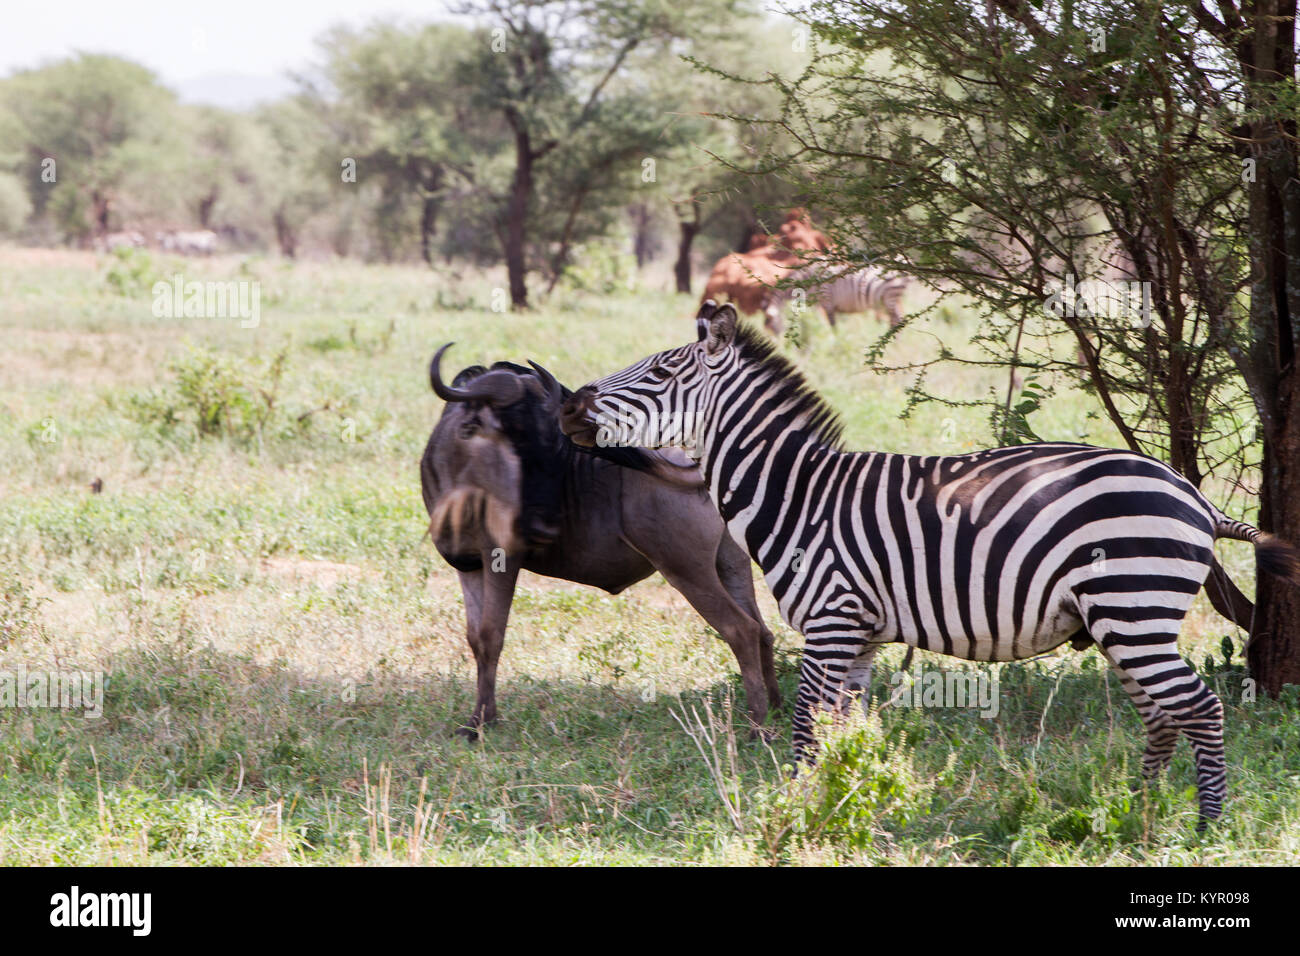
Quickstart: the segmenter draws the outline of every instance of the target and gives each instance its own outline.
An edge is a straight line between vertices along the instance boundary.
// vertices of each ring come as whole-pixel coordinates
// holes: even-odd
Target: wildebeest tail
[[[1261,571],[1287,580],[1300,586],[1300,550],[1290,543],[1258,529],[1249,524],[1231,519],[1215,509],[1215,537],[1247,541],[1255,544],[1257,565]]]

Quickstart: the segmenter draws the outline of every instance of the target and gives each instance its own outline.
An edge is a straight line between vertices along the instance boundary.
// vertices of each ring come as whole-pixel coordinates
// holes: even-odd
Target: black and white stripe
[[[901,300],[909,281],[906,275],[885,272],[875,267],[869,266],[856,271],[836,276],[824,282],[793,286],[776,290],[776,306],[779,310],[803,291],[808,306],[822,306],[829,322],[834,327],[838,313],[856,314],[870,311],[887,317],[891,326],[897,326],[902,320]],[[795,282],[809,283],[826,270],[823,265],[814,265],[793,273],[789,278]]]
[[[700,342],[655,355],[582,389],[568,415],[654,422],[636,438],[652,445],[664,424],[692,422],[694,446],[710,491],[733,536],[760,565],[784,619],[806,637],[792,737],[797,758],[811,757],[813,712],[819,707],[843,708],[854,693],[869,687],[872,660],[881,645],[896,642],[975,661],[1011,661],[1041,654],[1071,639],[1092,638],[1137,706],[1148,732],[1143,771],[1153,775],[1168,764],[1179,732],[1188,737],[1195,755],[1202,822],[1219,816],[1225,792],[1221,702],[1181,657],[1176,643],[1182,620],[1209,573],[1215,537],[1244,538],[1260,546],[1260,568],[1296,578],[1295,551],[1250,526],[1229,520],[1181,476],[1159,461],[1128,451],[1060,443],[1025,445],[950,457],[841,451],[837,417],[760,334],[738,326],[733,308],[706,303],[700,312]]]

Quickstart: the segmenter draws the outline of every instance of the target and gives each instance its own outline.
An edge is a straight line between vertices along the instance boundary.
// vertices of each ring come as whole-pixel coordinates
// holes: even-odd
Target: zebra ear
[[[730,346],[734,340],[737,330],[738,316],[733,304],[727,303],[717,308],[707,320],[707,328],[706,351],[712,354]]]
[[[706,299],[700,306],[697,315],[697,341],[704,341],[708,333],[708,322],[718,307],[716,301],[712,299]]]

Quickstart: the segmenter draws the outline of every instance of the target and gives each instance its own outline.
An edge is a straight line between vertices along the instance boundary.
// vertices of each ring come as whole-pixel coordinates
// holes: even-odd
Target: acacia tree
[[[326,89],[311,89],[320,110],[333,127],[341,155],[355,157],[365,177],[377,179],[381,187],[380,209],[396,208],[413,196],[418,204],[419,247],[423,260],[432,265],[439,215],[456,178],[462,185],[476,182],[476,168],[506,144],[502,123],[472,108],[470,78],[465,52],[474,37],[467,28],[450,24],[432,24],[411,28],[380,21],[358,32],[341,26],[325,34],[318,43],[324,54],[322,73]]]
[[[770,125],[729,121],[733,118],[771,113],[780,107],[781,91],[776,83],[750,82],[738,85],[729,78],[733,64],[743,64],[747,73],[757,78],[774,74],[797,77],[807,66],[806,28],[786,19],[752,20],[698,45],[690,61],[696,69],[661,73],[666,95],[675,105],[667,175],[663,177],[664,189],[679,225],[674,273],[677,292],[690,293],[693,248],[698,237],[712,233],[727,236],[727,247],[741,252],[765,212],[789,204],[790,186],[779,177],[748,175],[745,170],[756,157],[770,152],[778,145],[789,145],[781,132]]]
[[[970,361],[1007,369],[1007,390],[986,400],[996,434],[1009,441],[1028,431],[1014,394],[1022,373],[1057,373],[1085,383],[1128,446],[1166,458],[1197,485],[1254,467],[1255,436],[1262,445],[1259,524],[1300,543],[1300,430],[1295,355],[1300,329],[1300,187],[1296,173],[1295,0],[1261,3],[1244,10],[1224,0],[1212,12],[1196,3],[1022,0],[817,1],[802,16],[822,43],[814,65],[794,83],[771,79],[784,95],[784,107],[766,119],[796,140],[793,150],[770,156],[765,167],[791,176],[816,205],[830,211],[835,262],[846,268],[871,261],[904,269],[930,282],[944,296],[970,297],[980,312],[979,357],[959,359],[942,345],[932,361]],[[1210,592],[1217,605],[1253,629],[1248,661],[1266,692],[1300,681],[1300,590],[1260,578],[1256,614],[1237,592]],[[1112,309],[1069,296],[1069,288],[1087,277],[1140,281],[1141,295]],[[911,398],[927,399],[922,362]]]
[[[304,224],[329,203],[331,185],[340,179],[339,159],[330,156],[325,145],[329,139],[324,121],[309,97],[299,94],[262,107],[256,114],[259,123],[267,133],[270,145],[267,167],[270,172],[264,179],[262,186],[279,250],[286,258],[295,258],[298,252]]]
[[[519,310],[528,306],[526,279],[530,216],[541,166],[554,162],[562,147],[597,121],[613,84],[634,54],[654,48],[660,55],[671,55],[673,44],[721,31],[746,4],[745,0],[717,0],[683,7],[654,0],[470,0],[456,7],[456,12],[476,17],[483,29],[468,68],[475,78],[479,105],[504,117],[513,139],[514,169],[497,224],[507,268],[512,305]]]
[[[267,131],[248,115],[206,105],[182,107],[179,116],[180,130],[189,147],[184,151],[177,150],[166,173],[150,183],[139,181],[133,184],[138,192],[158,188],[159,183],[165,183],[168,192],[183,199],[185,221],[194,221],[204,229],[235,228],[241,234],[253,232],[261,217],[260,195],[262,182],[267,175],[262,168],[269,145]]]
[[[175,126],[176,108],[175,95],[160,85],[151,70],[113,56],[81,54],[50,65],[13,74],[0,84],[0,110],[9,111],[22,138],[24,178],[37,216],[49,215],[66,235],[79,240],[109,231],[124,193],[123,183],[130,174],[149,175],[166,163]],[[54,161],[54,179],[45,178],[47,161]]]

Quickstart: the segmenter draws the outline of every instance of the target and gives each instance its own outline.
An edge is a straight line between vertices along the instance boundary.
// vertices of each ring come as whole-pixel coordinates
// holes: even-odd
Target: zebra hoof
[[[479,741],[480,735],[477,729],[471,726],[460,726],[455,729],[454,734],[464,739],[469,743],[475,743]]]
[[[1208,811],[1203,810],[1199,813],[1196,828],[1197,835],[1204,835],[1208,830],[1211,824],[1215,822],[1222,816],[1222,810]]]

